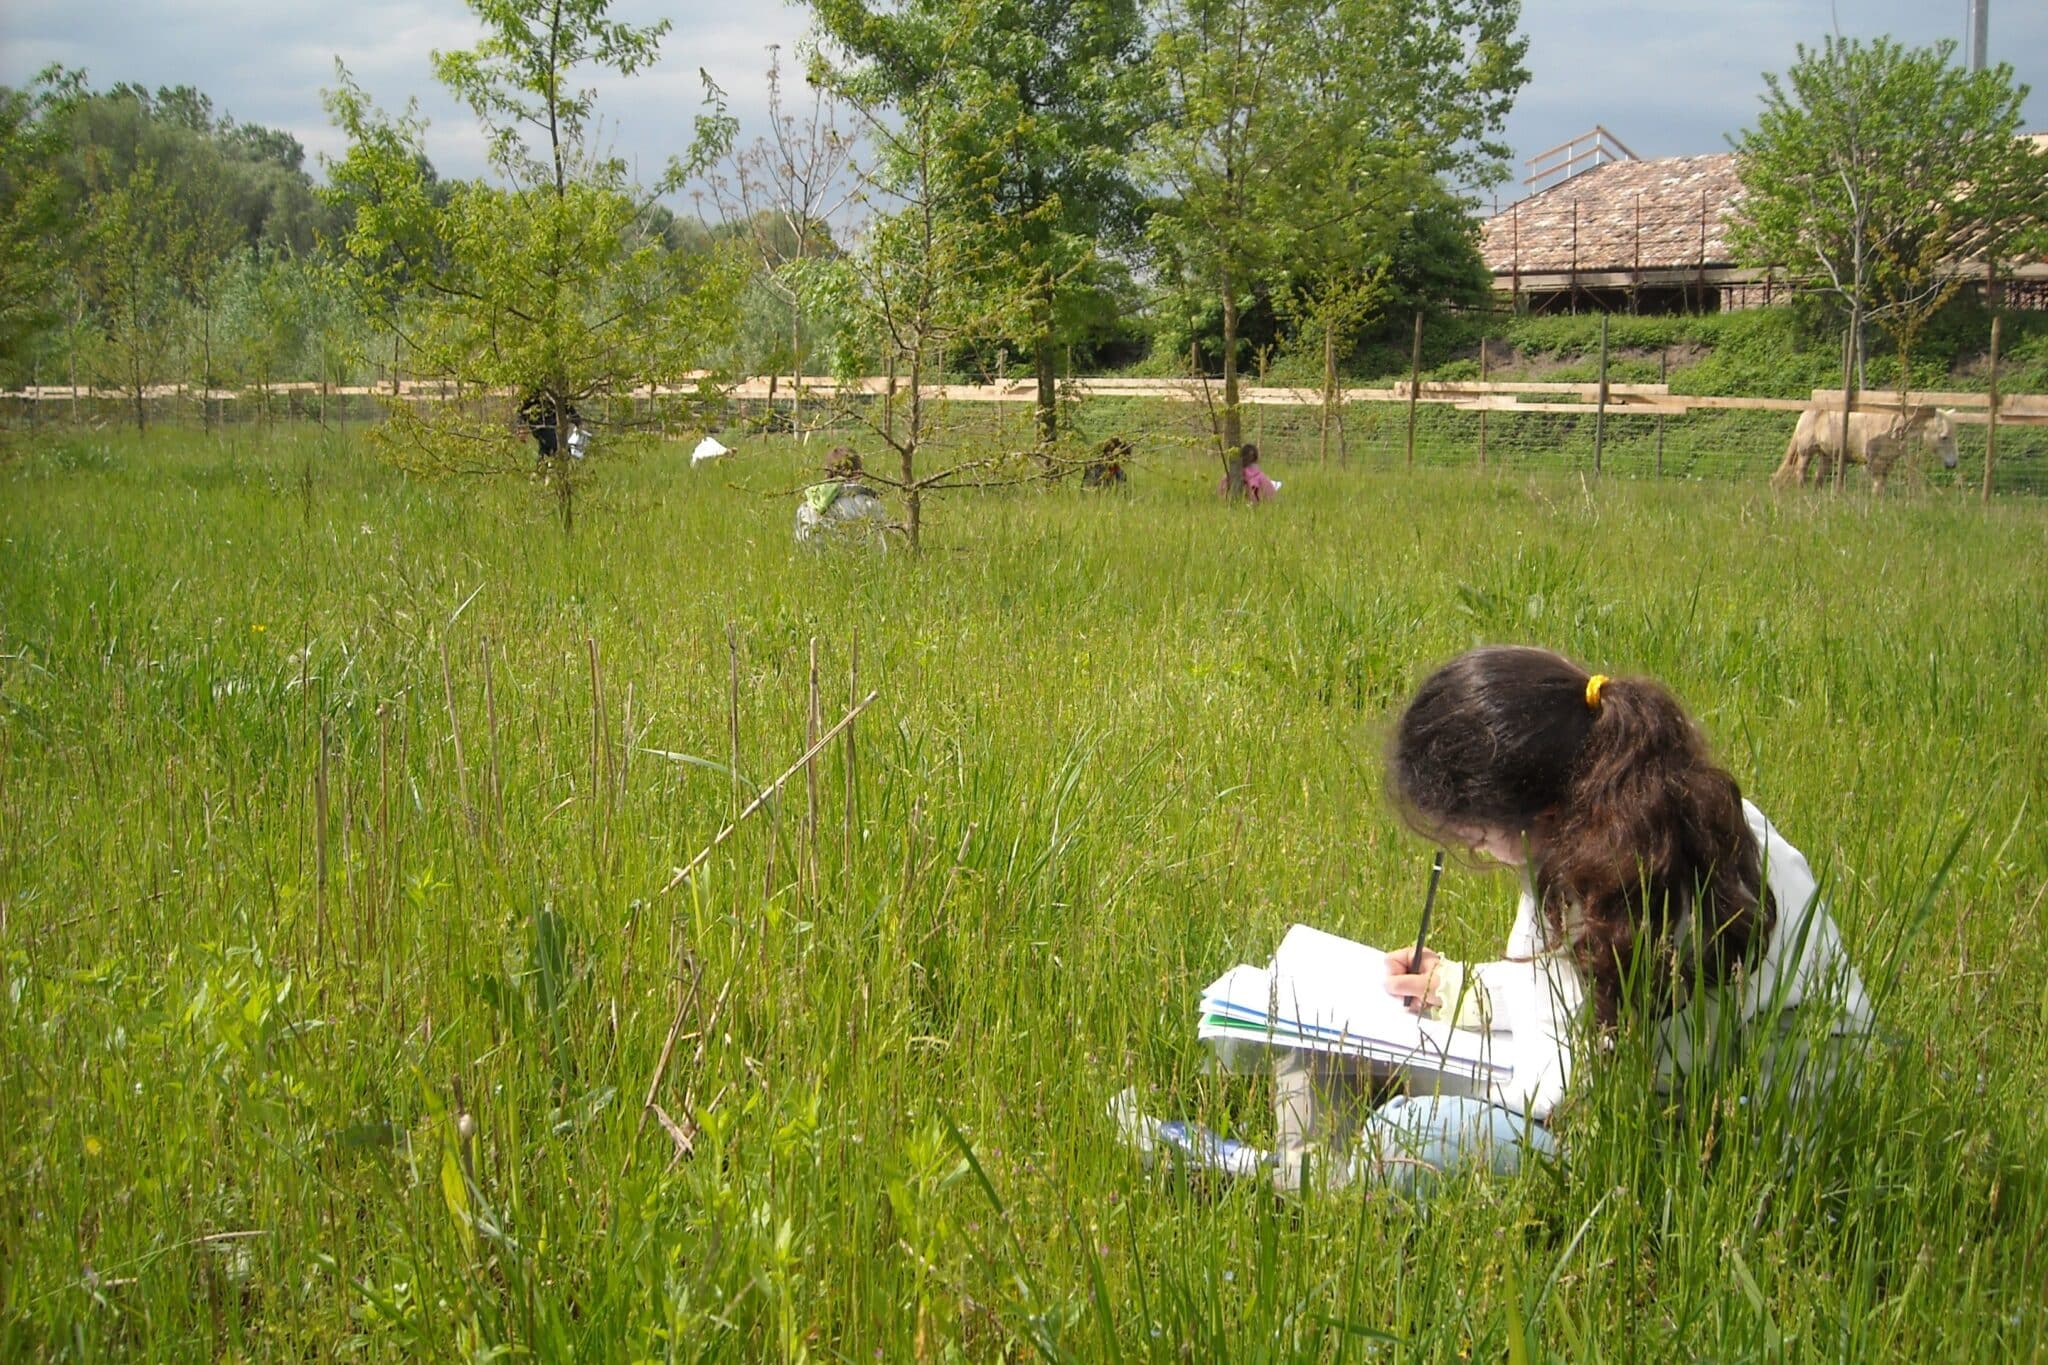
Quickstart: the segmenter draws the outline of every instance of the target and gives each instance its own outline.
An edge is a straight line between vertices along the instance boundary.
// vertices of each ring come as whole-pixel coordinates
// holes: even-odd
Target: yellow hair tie
[[[1585,688],[1585,701],[1588,708],[1595,711],[1600,709],[1602,688],[1611,679],[1605,674],[1593,674],[1589,678]]]

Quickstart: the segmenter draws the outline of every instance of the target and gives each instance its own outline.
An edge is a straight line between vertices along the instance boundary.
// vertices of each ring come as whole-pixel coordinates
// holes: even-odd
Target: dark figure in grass
[[[534,389],[523,399],[517,411],[520,422],[536,442],[539,460],[545,461],[556,455],[560,445],[557,414],[574,429],[580,424],[580,415],[574,406],[539,389]]]
[[[1093,490],[1122,490],[1128,488],[1128,477],[1123,465],[1134,454],[1129,444],[1122,436],[1111,436],[1100,444],[1094,456],[1084,468],[1081,487]]]

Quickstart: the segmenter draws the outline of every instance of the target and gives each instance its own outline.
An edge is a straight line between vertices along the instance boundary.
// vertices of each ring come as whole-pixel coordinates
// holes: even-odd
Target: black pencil
[[[1423,907],[1414,953],[1410,961],[1410,973],[1422,974],[1422,957],[1429,928],[1433,903],[1444,862],[1444,851],[1438,848],[1434,858]],[[1425,978],[1424,994],[1419,1004],[1427,1009],[1427,982]]]

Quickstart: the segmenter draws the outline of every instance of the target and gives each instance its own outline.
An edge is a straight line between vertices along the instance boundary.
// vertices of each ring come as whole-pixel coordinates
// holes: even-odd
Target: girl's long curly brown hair
[[[1495,829],[1532,840],[1536,894],[1553,941],[1566,947],[1590,987],[1599,1023],[1615,1025],[1625,1001],[1660,1015],[1676,1007],[1697,985],[1716,986],[1762,954],[1775,922],[1775,906],[1762,876],[1761,857],[1733,778],[1712,762],[1703,737],[1675,698],[1654,680],[1630,678],[1604,682],[1596,705],[1587,702],[1589,673],[1554,651],[1493,645],[1468,651],[1443,664],[1424,682],[1400,718],[1389,751],[1390,796],[1413,828],[1438,841],[1457,842],[1452,830]]]

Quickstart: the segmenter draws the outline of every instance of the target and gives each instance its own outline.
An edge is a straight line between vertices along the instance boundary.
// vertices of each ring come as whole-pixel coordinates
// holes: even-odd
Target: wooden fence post
[[[1596,408],[1594,471],[1597,476],[1603,471],[1604,418],[1608,397],[1608,315],[1603,311],[1601,319],[1598,381]]]
[[[1833,488],[1839,491],[1843,483],[1849,445],[1850,418],[1854,407],[1855,349],[1856,328],[1853,324],[1845,333],[1843,349],[1843,405],[1839,431],[1840,439],[1833,469]]]
[[[1999,399],[1998,386],[1998,375],[2000,340],[2000,319],[1994,317],[1992,321],[1989,361],[1989,383],[1987,413],[1987,444],[1980,497],[1988,506],[1993,486],[1993,469],[1995,458]]]
[[[1408,403],[1406,442],[1406,465],[1412,470],[1414,460],[1417,407],[1419,391],[1419,371],[1423,324],[1423,314],[1419,309],[1414,316],[1413,340],[1411,354],[1411,379]]]
[[[1258,385],[1262,390],[1266,385],[1271,344],[1261,347],[1258,353],[1258,363],[1257,378]],[[1267,449],[1265,429],[1266,405],[1262,400],[1258,405],[1257,416],[1257,442],[1262,453]]]
[[[1483,469],[1487,462],[1487,426],[1488,418],[1485,408],[1481,407],[1478,416],[1478,464]],[[1487,338],[1482,337],[1479,362],[1479,376],[1482,387],[1488,382],[1489,365],[1488,346]]]
[[[1656,419],[1655,448],[1655,472],[1661,478],[1664,473],[1664,438],[1665,418],[1661,411]],[[1660,350],[1660,382],[1666,386],[1666,398],[1668,402],[1668,344]]]

